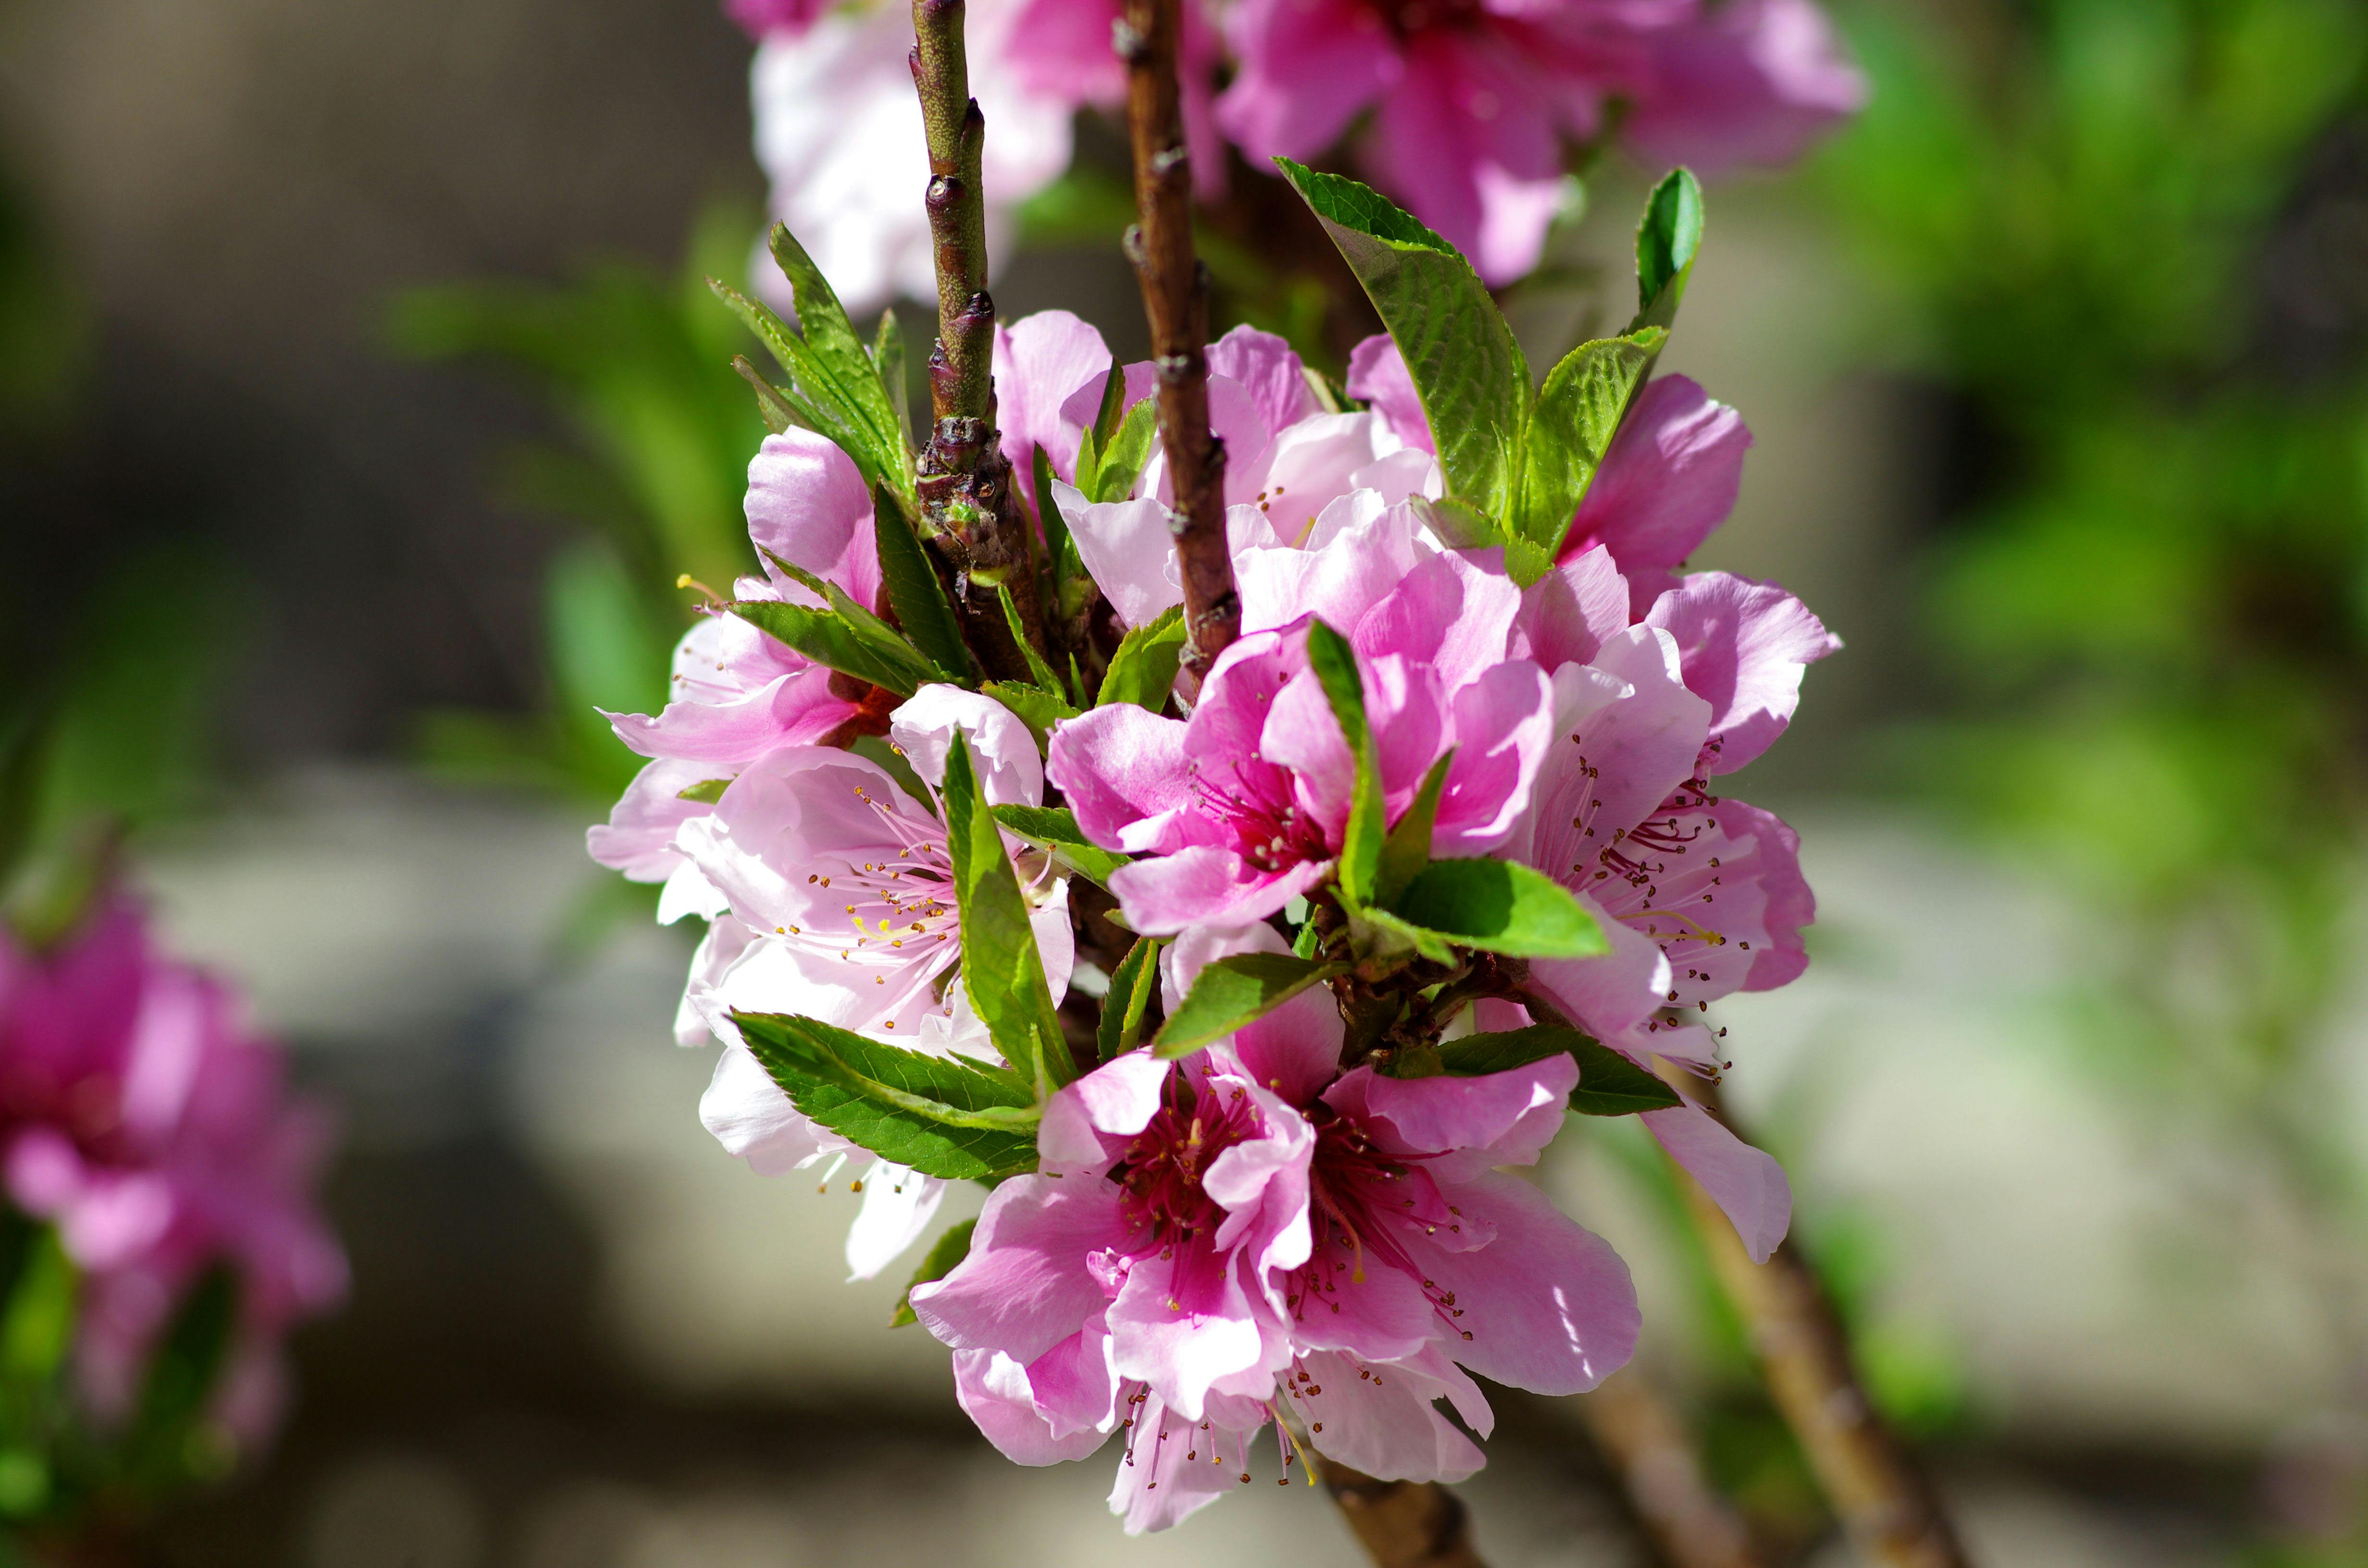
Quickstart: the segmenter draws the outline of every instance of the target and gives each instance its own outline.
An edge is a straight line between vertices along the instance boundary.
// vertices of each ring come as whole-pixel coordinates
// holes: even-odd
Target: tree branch
[[[1040,652],[1045,644],[1031,529],[1012,492],[1010,468],[1000,449],[992,376],[995,312],[989,292],[982,171],[984,118],[967,85],[963,0],[913,0],[916,44],[909,62],[922,109],[931,172],[927,196],[939,290],[939,335],[928,364],[934,424],[916,464],[916,487],[923,511],[919,530],[939,557],[968,642],[992,677],[1028,681],[1030,666],[1003,610],[999,590],[1009,589],[1025,636]]]
[[[1471,1543],[1467,1511],[1458,1497],[1436,1483],[1383,1482],[1317,1455],[1318,1472],[1349,1524],[1378,1568],[1486,1568]]]
[[[1742,1318],[1772,1399],[1799,1440],[1829,1501],[1862,1555],[1888,1568],[1968,1568],[1968,1562],[1927,1477],[1873,1406],[1856,1375],[1845,1330],[1813,1267],[1788,1239],[1764,1266],[1752,1264],[1730,1221],[1699,1184],[1672,1165],[1714,1271]],[[1685,1090],[1717,1111],[1715,1086],[1690,1078]]]
[[[1209,282],[1192,247],[1190,168],[1182,131],[1178,66],[1181,0],[1126,0],[1125,16],[1113,28],[1114,47],[1129,71],[1128,119],[1133,150],[1138,222],[1127,233],[1126,249],[1137,270],[1151,331],[1161,434],[1174,496],[1173,529],[1183,587],[1187,640],[1183,665],[1197,676],[1238,635],[1240,616],[1226,537],[1224,494],[1225,449],[1209,426],[1206,352]]]
[[[1632,1506],[1670,1568],[1765,1568],[1765,1562],[1742,1521],[1703,1476],[1695,1445],[1680,1416],[1641,1368],[1632,1365],[1576,1402],[1599,1449],[1618,1472]]]

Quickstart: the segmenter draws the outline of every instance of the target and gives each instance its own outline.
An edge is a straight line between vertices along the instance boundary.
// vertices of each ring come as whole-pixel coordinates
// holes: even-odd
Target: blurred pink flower
[[[1634,143],[1650,158],[1681,156],[1708,167],[1790,161],[1818,132],[1860,105],[1865,87],[1809,0],[1750,0],[1719,6],[1691,0],[1242,0],[1226,22],[1238,71],[1215,107],[1219,124],[1252,159],[1315,157],[1338,142],[1370,109],[1373,118],[1359,155],[1374,183],[1463,252],[1490,284],[1508,282],[1536,266],[1547,228],[1562,202],[1565,146],[1597,139],[1615,101],[1633,108]]]
[[[988,1200],[964,1262],[941,1281],[914,1289],[914,1310],[954,1354],[958,1398],[992,1441],[1019,1463],[1085,1458],[1118,1429],[1127,1434],[1111,1505],[1132,1532],[1166,1528],[1247,1478],[1247,1444],[1286,1406],[1320,1451],[1383,1479],[1461,1479],[1481,1467],[1482,1454],[1433,1404],[1443,1397],[1484,1437],[1493,1419],[1466,1369],[1532,1392],[1568,1393],[1590,1388],[1627,1360],[1639,1322],[1626,1267],[1608,1246],[1497,1166],[1531,1164],[1559,1128],[1577,1071],[1566,1055],[1487,1077],[1401,1081],[1338,1069],[1343,1024],[1321,993],[1304,996],[1178,1064],[1133,1052],[1056,1095],[1039,1135],[1041,1172],[1005,1182]],[[1228,951],[1281,948],[1274,932],[1256,926],[1224,938],[1188,937],[1166,973],[1170,994],[1188,989],[1200,963]]]
[[[800,35],[830,8],[827,0],[723,0],[724,14],[758,41],[774,35]]]
[[[239,1330],[215,1410],[243,1438],[260,1439],[276,1419],[281,1339],[291,1324],[336,1304],[347,1286],[345,1256],[315,1206],[314,1191],[331,1132],[324,1111],[287,1093],[280,1052],[248,1031],[233,995],[217,981],[154,952],[136,903],[115,894],[53,950],[30,951],[0,928],[0,1182],[16,1209],[56,1226],[66,1251],[85,1275],[76,1361],[82,1394],[103,1420],[127,1415],[137,1398],[149,1353],[191,1286],[211,1266],[230,1267],[239,1286]]]

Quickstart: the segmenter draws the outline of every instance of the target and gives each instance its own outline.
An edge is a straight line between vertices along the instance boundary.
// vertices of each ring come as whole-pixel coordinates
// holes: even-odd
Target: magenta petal
[[[795,674],[779,676],[746,696],[723,702],[675,701],[655,717],[603,712],[620,742],[640,755],[707,764],[726,771],[744,767],[776,746],[818,743],[856,712],[856,704],[833,692],[830,669],[814,665]]]
[[[1239,64],[1239,73],[1214,106],[1219,127],[1256,161],[1281,155],[1304,158],[1326,150],[1362,108],[1391,88],[1400,75],[1401,64],[1389,33],[1370,7],[1347,0],[1244,0],[1228,19],[1228,34]]]
[[[1428,1156],[1423,1166],[1440,1182],[1463,1181],[1497,1165],[1532,1163],[1561,1127],[1569,1094],[1580,1080],[1576,1062],[1565,1053],[1500,1073],[1474,1077],[1439,1076],[1401,1080],[1379,1075],[1362,1066],[1341,1077],[1324,1096],[1326,1102],[1373,1130],[1391,1153]]]
[[[1661,1004],[1671,972],[1668,960],[1656,941],[1604,911],[1600,903],[1582,892],[1581,901],[1596,917],[1612,949],[1609,954],[1588,959],[1532,960],[1531,975],[1567,1016],[1600,1037],[1619,1032],[1641,1023]]]
[[[1405,1244],[1443,1292],[1452,1292],[1461,1315],[1452,1321],[1469,1338],[1447,1347],[1455,1359],[1483,1377],[1537,1393],[1564,1394],[1586,1391],[1625,1364],[1633,1350],[1641,1318],[1627,1267],[1608,1244],[1564,1216],[1536,1188],[1513,1176],[1491,1174],[1445,1190],[1464,1215],[1495,1226],[1496,1239],[1478,1250],[1453,1253],[1435,1246],[1409,1229]]]
[[[1321,1388],[1321,1394],[1302,1393],[1296,1401],[1311,1423],[1323,1426],[1310,1440],[1326,1456],[1381,1480],[1460,1482],[1479,1470],[1486,1460],[1480,1449],[1434,1406],[1445,1391],[1440,1381],[1409,1365],[1363,1366],[1345,1356],[1319,1351],[1304,1358],[1310,1387]]]
[[[1683,1106],[1644,1113],[1641,1119],[1673,1159],[1699,1181],[1730,1219],[1754,1264],[1765,1263],[1788,1232],[1793,1205],[1789,1181],[1776,1159],[1746,1142],[1691,1100]]]
[[[750,465],[746,507],[751,540],[760,550],[838,585],[866,608],[874,608],[880,584],[870,492],[851,460],[825,436],[794,427],[786,433],[768,436]],[[774,567],[766,562],[767,575],[776,575]]]
[[[1350,395],[1365,402],[1384,417],[1394,433],[1410,445],[1435,455],[1436,448],[1423,407],[1396,343],[1385,335],[1377,335],[1360,342],[1351,356],[1345,387]]]
[[[1530,658],[1550,673],[1567,664],[1589,664],[1605,642],[1625,630],[1631,619],[1631,591],[1607,548],[1597,543],[1570,557],[1524,592],[1512,653]]]
[[[1301,359],[1281,336],[1244,324],[1234,327],[1206,350],[1209,372],[1227,377],[1242,385],[1268,431],[1277,436],[1297,421],[1324,413],[1308,383]],[[1240,454],[1244,460],[1255,454]]]
[[[1438,812],[1433,854],[1441,857],[1484,853],[1499,846],[1531,805],[1534,783],[1554,743],[1553,687],[1543,672],[1527,661],[1507,661],[1455,693],[1452,724],[1457,748]]]
[[[936,1338],[957,1349],[996,1349],[1022,1363],[1034,1360],[1072,1335],[1087,1316],[1101,1310],[1108,1297],[1086,1266],[1089,1254],[1125,1243],[1131,1232],[1121,1211],[1119,1189],[1110,1184],[1029,1175],[1007,1181],[988,1198],[966,1258],[943,1280],[914,1287],[910,1300],[916,1314]]]
[[[1172,935],[1196,924],[1235,926],[1269,918],[1292,900],[1328,879],[1332,861],[1304,862],[1274,874],[1260,873],[1237,855],[1215,846],[1192,846],[1172,854],[1135,861],[1113,873],[1110,884],[1133,928],[1144,935]]]
[[[1656,83],[1633,110],[1622,133],[1654,168],[1683,163],[1708,176],[1744,163],[1773,166],[1787,164],[1867,101],[1868,82],[1850,61],[1829,20],[1811,0],[1725,0],[1691,25],[1664,33],[1656,54]]]
[[[1563,550],[1565,559],[1598,542],[1607,546],[1624,573],[1677,568],[1732,512],[1739,489],[1744,458],[1754,440],[1735,409],[1712,401],[1698,384],[1684,376],[1668,375],[1651,381],[1637,399],[1579,506]]]
[[[1133,703],[1110,703],[1063,722],[1053,733],[1047,749],[1045,775],[1066,799],[1087,839],[1109,849],[1119,846],[1122,831],[1130,824],[1184,805],[1190,798],[1184,722],[1162,718]]]
[[[1265,1342],[1251,1316],[1251,1303],[1234,1274],[1229,1255],[1217,1254],[1204,1237],[1178,1243],[1168,1258],[1156,1254],[1136,1259],[1116,1299],[1108,1307],[1115,1368],[1122,1377],[1140,1379],[1185,1419],[1200,1420],[1212,1384],[1258,1365]]]
[[[995,345],[994,381],[1003,448],[1018,480],[1032,483],[1032,449],[1041,446],[1058,476],[1073,481],[1083,427],[1064,416],[1064,404],[1079,387],[1107,372],[1112,358],[1098,330],[1067,311],[1039,312],[997,330]]]
[[[1714,812],[1720,828],[1729,838],[1750,843],[1753,847],[1750,871],[1765,900],[1759,919],[1765,939],[1756,944],[1751,967],[1740,988],[1753,992],[1772,989],[1791,982],[1805,970],[1808,962],[1800,932],[1816,919],[1816,900],[1798,866],[1798,834],[1775,815],[1741,801],[1723,800]]]
[[[962,1350],[952,1355],[957,1403],[1001,1453],[1017,1464],[1042,1466],[1087,1457],[1107,1440],[1107,1433],[1087,1428],[1058,1437],[1032,1401],[1029,1369],[998,1351]]]
[[[1140,1133],[1157,1111],[1160,1096],[1172,1064],[1140,1050],[1110,1062],[1056,1093],[1045,1109],[1037,1137],[1040,1153],[1047,1167],[1071,1171],[1102,1167],[1111,1157],[1100,1135],[1112,1134],[1114,1141]]]
[[[1417,1352],[1439,1330],[1434,1306],[1417,1280],[1400,1267],[1369,1259],[1360,1280],[1348,1267],[1337,1269],[1326,1290],[1310,1293],[1292,1333],[1294,1347],[1316,1351],[1340,1351],[1368,1362],[1394,1361]],[[1336,1262],[1346,1262],[1347,1239],[1334,1234],[1325,1244],[1342,1250]]]
[[[1707,765],[1712,774],[1732,772],[1758,757],[1783,732],[1796,708],[1806,665],[1837,651],[1841,644],[1797,598],[1774,584],[1756,583],[1720,572],[1691,574],[1656,602],[1645,622],[1669,631],[1679,647],[1686,685],[1711,705],[1710,739],[1717,750]]]

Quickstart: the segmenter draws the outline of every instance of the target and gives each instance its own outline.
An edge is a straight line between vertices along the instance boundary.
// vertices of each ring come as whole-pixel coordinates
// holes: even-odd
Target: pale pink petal
[[[1136,822],[1174,810],[1190,799],[1184,722],[1153,714],[1135,703],[1108,703],[1059,725],[1052,733],[1044,768],[1051,782],[1062,791],[1087,839],[1105,847],[1117,848],[1123,830]]]
[[[1308,384],[1303,364],[1285,338],[1242,324],[1233,328],[1207,349],[1207,364],[1211,374],[1224,376],[1243,385],[1267,430],[1279,435],[1298,421],[1321,415],[1323,411]]]
[[[920,778],[933,789],[942,787],[948,756],[957,733],[969,741],[981,795],[988,805],[1042,803],[1043,768],[1031,732],[1009,710],[989,697],[942,683],[924,686],[890,715],[890,737]]]
[[[1730,1220],[1754,1263],[1765,1263],[1788,1232],[1793,1199],[1785,1174],[1775,1158],[1742,1141],[1690,1099],[1686,1105],[1644,1113],[1641,1119],[1673,1159],[1699,1181]]]
[[[1029,1369],[999,1351],[955,1350],[952,1358],[957,1403],[1001,1453],[1017,1464],[1041,1466],[1086,1458],[1106,1442],[1108,1433],[1087,1428],[1058,1437],[1033,1402]]]
[[[1606,545],[1624,574],[1676,569],[1731,514],[1739,490],[1744,459],[1754,439],[1735,409],[1712,401],[1698,384],[1684,376],[1669,375],[1653,380],[1637,398],[1578,507],[1561,553],[1566,560],[1599,543]],[[1638,616],[1653,601],[1647,595],[1633,607]]]
[[[964,1261],[942,1280],[914,1287],[910,1297],[914,1311],[933,1335],[955,1349],[997,1349],[1024,1363],[1032,1361],[1074,1334],[1087,1316],[1101,1310],[1108,1298],[1085,1264],[1089,1253],[1125,1242],[1129,1229],[1120,1210],[1119,1189],[1108,1183],[1038,1176],[1009,1178],[989,1196]]]
[[[1393,1153],[1427,1156],[1423,1166],[1440,1182],[1463,1181],[1495,1166],[1532,1164],[1561,1127],[1570,1093],[1580,1080],[1577,1063],[1568,1054],[1560,1054],[1504,1072],[1474,1077],[1438,1076],[1403,1080],[1378,1075],[1366,1066],[1349,1073],[1324,1094],[1325,1102],[1382,1132],[1382,1146]]]
[[[1744,163],[1774,166],[1788,164],[1866,102],[1868,86],[1825,14],[1810,0],[1725,0],[1691,26],[1667,30],[1657,40],[1654,85],[1634,108],[1622,131],[1652,167],[1683,164],[1707,175]]]
[[[1668,630],[1678,643],[1687,687],[1711,704],[1709,772],[1730,773],[1759,756],[1784,730],[1796,708],[1806,665],[1837,651],[1842,645],[1798,599],[1774,584],[1757,583],[1721,573],[1698,573],[1682,579],[1678,587],[1658,597],[1645,622]]]
[[[1460,1482],[1481,1469],[1486,1457],[1433,1403],[1445,1391],[1441,1382],[1409,1365],[1363,1366],[1345,1356],[1318,1351],[1305,1358],[1311,1387],[1322,1389],[1320,1393],[1302,1393],[1297,1400],[1311,1424],[1322,1424],[1310,1440],[1325,1455],[1382,1480]]]
[[[1350,396],[1367,403],[1387,421],[1394,433],[1411,446],[1435,454],[1436,449],[1424,409],[1397,346],[1387,335],[1376,335],[1361,341],[1352,353],[1345,386]]]
[[[1608,550],[1598,543],[1568,558],[1524,592],[1511,652],[1532,660],[1551,673],[1568,664],[1591,663],[1605,642],[1624,631],[1630,623],[1631,592]]]
[[[1099,331],[1067,311],[1041,311],[996,331],[993,373],[1003,448],[1019,482],[1032,484],[1032,449],[1041,446],[1059,477],[1073,481],[1083,426],[1064,417],[1063,407],[1074,392],[1107,371],[1113,358]],[[1030,13],[1084,15],[1088,8],[1039,0]],[[1099,29],[1101,60],[1110,62],[1106,24]]]
[[[1055,483],[1056,502],[1084,564],[1125,627],[1145,625],[1182,600],[1181,585],[1173,578],[1168,559],[1172,550],[1167,505],[1154,497],[1091,504],[1075,488]]]
[[[863,1202],[847,1237],[846,1253],[850,1282],[872,1278],[918,1240],[936,1213],[947,1187],[945,1182],[883,1161],[876,1161],[863,1173]]]
[[[864,608],[874,608],[879,584],[871,495],[852,460],[831,440],[810,430],[795,429],[768,437],[750,466],[746,507],[752,542],[760,550],[846,589]],[[771,561],[765,561],[768,576],[777,575]]]

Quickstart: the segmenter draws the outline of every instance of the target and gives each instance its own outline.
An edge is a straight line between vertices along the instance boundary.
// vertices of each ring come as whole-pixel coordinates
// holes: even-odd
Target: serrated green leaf
[[[1124,499],[1139,481],[1149,457],[1156,430],[1156,399],[1144,398],[1129,409],[1107,447],[1101,448],[1089,500],[1110,502]]]
[[[1341,727],[1356,769],[1350,806],[1339,858],[1338,879],[1343,897],[1352,910],[1373,903],[1386,825],[1384,810],[1357,657],[1345,638],[1319,619],[1309,624],[1307,648],[1310,663]]]
[[[1432,861],[1414,878],[1389,911],[1398,919],[1459,947],[1479,949],[1518,957],[1559,959],[1599,956],[1611,950],[1596,918],[1567,892],[1549,877],[1520,862],[1491,858],[1454,858]]]
[[[883,311],[871,348],[872,365],[893,411],[902,444],[908,453],[913,448],[910,405],[905,376],[905,349],[901,325],[893,307]]]
[[[1054,726],[1064,720],[1076,717],[1079,711],[1063,695],[1025,683],[992,681],[983,687],[983,693],[1001,704],[1028,725],[1041,749],[1045,745]]]
[[[1045,978],[1026,903],[996,819],[979,799],[968,737],[960,735],[950,752],[940,792],[962,926],[961,976],[975,1014],[986,1027],[997,1050],[1042,1100],[1077,1076]]]
[[[677,792],[677,799],[694,803],[712,804],[718,802],[732,782],[730,778],[712,778],[700,781]]]
[[[1347,965],[1315,961],[1289,954],[1262,952],[1238,955],[1212,961],[1200,971],[1189,994],[1163,1026],[1155,1040],[1156,1054],[1166,1059],[1187,1055],[1262,1017],[1305,990],[1346,971]]]
[[[1588,342],[1575,349],[1554,367],[1542,389],[1523,448],[1523,485],[1517,533],[1536,545],[1548,562],[1557,555],[1583,497],[1667,335],[1662,327],[1647,326],[1628,336]]]
[[[1099,1060],[1108,1063],[1140,1045],[1142,1028],[1150,1001],[1157,988],[1157,959],[1164,943],[1160,938],[1140,937],[1113,971],[1104,1001],[1098,1030]]]
[[[1100,885],[1107,886],[1110,873],[1129,862],[1129,857],[1109,851],[1088,842],[1076,824],[1073,812],[1067,808],[1033,807],[1014,803],[993,806],[990,811],[999,824],[1018,837],[1051,852],[1065,865]]]
[[[1645,326],[1671,327],[1682,298],[1702,238],[1706,214],[1700,185],[1691,171],[1681,167],[1671,171],[1649,196],[1637,234],[1636,250],[1639,309],[1630,331]]]
[[[865,475],[874,484],[884,479],[900,495],[912,496],[912,477],[900,395],[892,398],[875,363],[826,279],[785,224],[776,223],[769,235],[770,253],[792,288],[804,354],[803,363],[787,364],[806,398],[845,424],[870,450],[878,472]]]
[[[760,550],[767,560],[810,592],[825,599],[830,608],[867,649],[892,666],[912,669],[921,682],[956,678],[920,653],[902,632],[856,600],[841,586],[803,568],[769,550]]]
[[[885,655],[836,611],[763,600],[734,602],[725,608],[815,662],[907,698],[922,684],[939,678],[936,671],[915,652],[907,660]]]
[[[1473,505],[1486,517],[1503,525],[1513,512],[1520,487],[1520,449],[1531,403],[1529,368],[1517,341],[1481,279],[1453,246],[1372,190],[1352,180],[1278,158],[1277,163],[1339,248],[1400,349],[1427,415],[1452,495]]]
[[[943,1179],[971,1179],[1027,1167],[1034,1163],[1034,1128],[1040,1113],[1026,1083],[1011,1073],[886,1045],[814,1019],[791,1015],[734,1014],[745,1044],[801,1112],[883,1159]]]
[[[745,356],[734,356],[731,366],[750,385],[756,395],[759,415],[769,434],[781,435],[795,427],[819,431],[819,415],[794,394],[774,385],[762,375]]]
[[[1390,831],[1382,850],[1376,880],[1376,902],[1385,906],[1398,896],[1429,860],[1437,808],[1454,754],[1452,748],[1434,764],[1406,812]]]
[[[1171,607],[1152,622],[1128,630],[1105,672],[1097,699],[1097,707],[1126,700],[1157,713],[1165,710],[1180,665],[1185,638],[1182,606]]]
[[[882,585],[906,639],[947,677],[968,686],[975,677],[974,665],[944,589],[899,500],[885,485],[874,489],[874,523],[876,548]]]
[[[893,1328],[914,1324],[919,1321],[909,1304],[912,1290],[920,1285],[942,1279],[966,1258],[977,1220],[966,1219],[951,1227],[934,1244],[907,1284],[891,1317],[889,1325]]]

